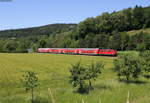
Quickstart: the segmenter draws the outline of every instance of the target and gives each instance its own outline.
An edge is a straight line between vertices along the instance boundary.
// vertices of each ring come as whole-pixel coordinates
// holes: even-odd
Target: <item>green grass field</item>
[[[82,98],[87,103],[100,103],[99,100],[101,99],[102,103],[126,103],[127,95],[128,91],[130,91],[130,103],[149,103],[150,99],[150,80],[146,79],[142,77],[139,79],[144,82],[140,84],[130,83],[132,84],[127,84],[123,82],[119,82],[116,75],[112,70],[113,66],[113,59],[115,59],[115,57],[105,57],[91,56],[71,55],[67,55],[47,54],[21,54],[17,53],[19,54],[0,54],[0,103],[30,103],[30,94],[25,92],[25,91],[21,83],[21,79],[24,72],[30,70],[30,71],[34,71],[38,74],[40,82],[40,86],[36,89],[36,95],[37,95],[43,99],[42,103],[48,103],[43,100],[47,99],[50,103],[51,99],[47,88],[51,88],[55,101],[55,103],[81,103]],[[93,61],[104,61],[106,65],[105,64],[105,69],[101,72],[103,72],[96,81],[92,82],[95,88],[90,94],[83,94],[73,93],[73,89],[71,85],[68,83],[69,71],[70,64],[78,62],[80,59],[82,63],[82,65],[88,65]]]

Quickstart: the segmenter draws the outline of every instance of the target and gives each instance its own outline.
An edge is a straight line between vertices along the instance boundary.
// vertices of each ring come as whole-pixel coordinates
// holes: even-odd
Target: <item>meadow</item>
[[[7,54],[7,53],[2,54],[1,52],[0,57],[0,103],[30,103],[30,93],[26,93],[21,82],[22,76],[23,75],[25,71],[33,71],[37,73],[40,81],[40,85],[39,86],[36,90],[36,94],[38,97],[42,102],[40,103],[51,103],[51,98],[48,89],[49,88],[51,89],[55,102],[56,103],[81,103],[82,98],[86,103],[100,103],[100,99],[102,103],[126,103],[128,91],[130,92],[130,103],[149,103],[150,99],[150,80],[143,77],[138,78],[142,82],[138,83],[132,83],[128,84],[124,82],[120,82],[117,77],[115,72],[113,70],[113,60],[117,58],[116,57],[94,56],[72,55],[68,55],[46,54],[39,54],[35,53],[31,54],[16,53],[11,53]],[[80,60],[83,66],[84,65],[88,65],[93,61],[102,61],[105,63],[105,67],[102,71],[102,73],[96,81],[93,81],[94,90],[92,91],[88,94],[82,94],[74,93],[73,90],[72,85],[68,83],[70,74],[69,71],[69,67],[70,69],[72,63],[76,63]]]

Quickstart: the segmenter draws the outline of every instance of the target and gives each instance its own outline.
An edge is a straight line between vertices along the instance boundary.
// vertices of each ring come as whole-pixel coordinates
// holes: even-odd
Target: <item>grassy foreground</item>
[[[101,103],[125,103],[127,98],[127,94],[129,90],[130,92],[130,103],[149,103],[150,99],[150,80],[146,79],[142,77],[139,79],[143,82],[138,84],[137,83],[133,83],[127,84],[123,82],[119,82],[116,75],[115,74],[112,69],[113,65],[113,57],[106,57],[90,56],[72,55],[68,55],[46,54],[0,54],[0,103],[30,103],[30,94],[25,92],[23,87],[21,83],[21,79],[24,72],[25,71],[29,70],[34,71],[38,74],[40,82],[40,86],[37,89],[36,95],[38,95],[41,99],[42,103],[47,103],[46,101],[47,99],[49,103],[51,103],[51,99],[47,88],[51,88],[55,101],[55,103],[81,103],[82,98],[87,103],[100,103],[99,100],[101,100]],[[68,83],[69,71],[70,64],[73,63],[78,62],[80,59],[83,65],[88,65],[93,61],[104,61],[106,65],[105,64],[105,69],[101,72],[104,72],[99,77],[93,84],[95,88],[90,94],[83,94],[83,95],[76,93],[71,92],[73,91],[72,86]]]

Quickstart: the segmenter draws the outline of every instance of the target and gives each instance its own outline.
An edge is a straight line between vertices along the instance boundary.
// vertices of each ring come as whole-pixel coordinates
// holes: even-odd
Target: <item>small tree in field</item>
[[[86,67],[82,67],[80,64],[80,62],[77,63],[72,65],[71,69],[70,70],[71,75],[70,78],[70,82],[72,83],[73,87],[76,87],[78,91],[78,92],[83,93],[83,92],[87,92],[91,89],[93,88],[92,85],[92,80],[96,80],[96,78],[97,78],[100,73],[101,75],[101,69],[103,69],[104,65],[102,62],[98,63],[99,62],[95,63],[92,62],[90,66]],[[89,85],[86,84],[88,81]]]
[[[36,73],[35,72],[27,71],[25,75],[23,75],[23,83],[26,90],[27,91],[31,91],[31,99],[32,97],[31,102],[32,103],[34,103],[34,88],[36,88],[39,84],[38,78]]]
[[[140,75],[142,72],[142,67],[140,58],[136,55],[135,55],[125,54],[127,55],[122,55],[117,58],[119,59],[115,59],[114,62],[114,68],[117,73],[117,74],[119,77],[120,78],[122,76],[126,78],[127,82],[129,82],[133,77],[133,79],[137,79]]]
[[[92,82],[90,81],[95,80],[97,79],[95,78],[97,78],[100,73],[101,75],[101,71],[104,67],[104,63],[103,62],[99,62],[95,63],[93,61],[90,66],[86,69],[86,78],[89,82],[89,89],[90,89],[94,88],[92,86]]]
[[[70,82],[73,86],[73,87],[77,88],[77,91],[81,93],[87,92],[86,91],[86,82],[85,84],[86,77],[85,79],[86,75],[85,72],[86,74],[86,69],[81,66],[80,62],[79,62],[75,64],[72,64],[72,67],[70,69],[71,76],[70,77]]]

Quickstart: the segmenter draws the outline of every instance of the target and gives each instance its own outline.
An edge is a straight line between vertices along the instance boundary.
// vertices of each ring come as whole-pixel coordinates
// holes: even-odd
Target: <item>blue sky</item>
[[[134,7],[136,5],[146,6],[150,6],[150,0],[12,0],[12,2],[0,2],[0,30],[8,29],[23,28],[29,27],[40,26],[48,24],[59,23],[78,23],[88,17],[94,17],[104,12],[109,12],[121,10],[125,8],[132,7]]]

